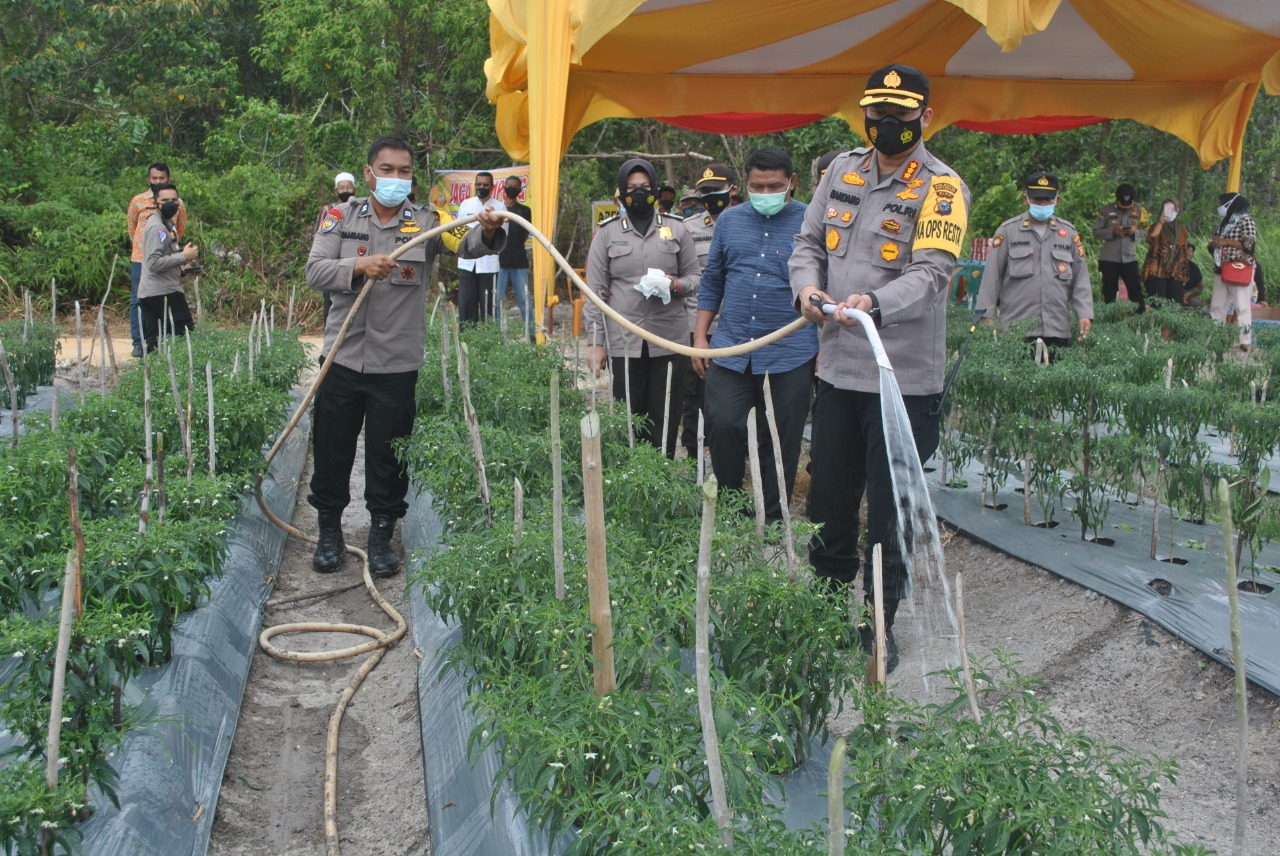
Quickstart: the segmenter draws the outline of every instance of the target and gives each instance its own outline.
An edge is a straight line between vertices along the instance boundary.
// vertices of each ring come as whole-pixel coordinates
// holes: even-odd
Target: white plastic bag
[[[650,268],[634,287],[638,291],[646,298],[660,297],[664,305],[669,304],[671,299],[671,283],[666,274],[658,269]]]

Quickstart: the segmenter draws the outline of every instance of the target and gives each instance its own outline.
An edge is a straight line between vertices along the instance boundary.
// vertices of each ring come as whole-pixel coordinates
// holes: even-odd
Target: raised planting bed
[[[263,444],[284,421],[284,407],[306,355],[296,337],[276,334],[274,344],[258,353],[252,379],[248,372],[248,347],[242,333],[202,331],[191,337],[190,363],[185,341],[172,342],[173,373],[165,351],[148,359],[149,384],[141,367],[124,373],[119,386],[108,395],[89,394],[84,405],[65,415],[57,431],[33,429],[13,448],[0,449],[0,540],[7,546],[0,563],[0,657],[7,658],[0,693],[0,716],[12,750],[0,772],[0,851],[38,853],[47,838],[55,850],[77,848],[82,825],[97,809],[142,786],[123,775],[117,753],[141,726],[158,726],[157,713],[173,709],[168,699],[147,699],[147,690],[181,692],[195,685],[184,679],[161,679],[151,670],[170,661],[175,651],[175,630],[183,614],[205,602],[213,582],[227,565],[232,521],[261,458]],[[64,705],[57,789],[49,790],[44,783],[46,740],[59,609],[54,605],[75,536],[69,523],[68,450],[77,451],[77,506],[83,529],[82,613],[74,622]],[[207,375],[213,379],[215,464],[210,475]],[[153,444],[146,444],[144,390],[149,385]],[[247,522],[237,536],[269,556]],[[189,724],[167,720],[152,735],[185,729]],[[198,805],[172,824],[190,826]],[[160,435],[168,441],[160,479]],[[145,459],[153,449],[155,468],[149,475]],[[175,664],[170,675],[188,667]]]
[[[972,722],[959,680],[949,705],[921,707],[861,682],[865,661],[843,648],[849,631],[848,604],[833,604],[803,568],[794,582],[758,540],[741,498],[720,498],[710,558],[712,724],[726,784],[727,814],[718,803],[699,714],[698,687],[683,653],[693,647],[701,492],[689,461],[668,462],[649,447],[629,449],[625,418],[601,410],[603,504],[616,687],[597,685],[609,672],[592,642],[602,626],[589,607],[586,519],[593,518],[583,485],[580,421],[585,406],[553,353],[522,344],[503,346],[496,330],[467,330],[469,382],[462,382],[456,336],[438,323],[428,333],[428,353],[442,353],[442,365],[421,373],[418,425],[403,451],[415,480],[434,500],[440,523],[410,523],[405,536],[415,543],[439,542],[421,557],[413,608],[434,613],[421,670],[425,757],[443,756],[427,764],[433,852],[484,853],[663,854],[720,849],[731,836],[733,853],[827,853],[827,829],[820,814],[792,823],[770,794],[826,772],[809,754],[832,712],[850,704],[859,712],[836,810],[845,853],[968,852],[980,842],[1033,842],[1031,852],[1175,853],[1160,823],[1158,791],[1173,766],[1106,747],[1055,723],[1018,673],[997,663],[981,665],[974,703],[987,712],[983,724]],[[553,384],[563,409],[564,505],[587,512],[564,514],[562,548],[555,531],[549,389]],[[557,597],[557,556],[563,556],[564,598]],[[432,767],[453,779],[433,783]]]

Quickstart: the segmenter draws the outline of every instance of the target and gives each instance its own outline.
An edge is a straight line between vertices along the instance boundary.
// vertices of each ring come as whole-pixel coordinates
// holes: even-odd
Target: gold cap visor
[[[921,107],[924,100],[922,94],[892,89],[875,89],[866,91],[863,98],[859,101],[859,107],[866,107],[874,104],[887,103],[911,109],[915,109]]]

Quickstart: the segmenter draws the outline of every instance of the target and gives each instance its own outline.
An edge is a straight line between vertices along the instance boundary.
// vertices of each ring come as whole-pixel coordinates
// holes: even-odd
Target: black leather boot
[[[886,675],[891,674],[899,664],[900,659],[892,627],[886,629],[886,640],[885,667]],[[874,654],[874,628],[868,625],[862,625],[858,628],[860,647],[869,658]]]
[[[342,565],[345,552],[345,543],[341,525],[342,511],[326,510],[318,513],[319,531],[318,541],[313,558],[313,568],[320,573],[330,573],[338,571]]]
[[[396,523],[395,518],[385,515],[374,515],[371,520],[368,539],[368,555],[371,575],[377,577],[391,576],[399,572],[400,560],[391,543]]]

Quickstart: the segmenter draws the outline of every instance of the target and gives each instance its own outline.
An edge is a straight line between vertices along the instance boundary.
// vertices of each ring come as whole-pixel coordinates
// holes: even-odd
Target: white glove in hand
[[[664,305],[669,304],[671,299],[671,282],[663,272],[657,269],[650,268],[634,287],[638,291],[647,298],[660,297]]]

